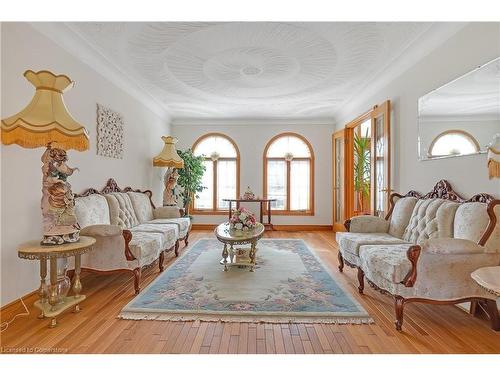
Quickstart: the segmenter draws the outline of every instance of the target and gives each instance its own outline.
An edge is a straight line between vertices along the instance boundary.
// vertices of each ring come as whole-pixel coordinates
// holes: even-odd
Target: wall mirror
[[[499,57],[452,81],[420,98],[418,102],[418,146],[419,160],[428,160],[486,153],[487,146],[500,131],[500,57]]]

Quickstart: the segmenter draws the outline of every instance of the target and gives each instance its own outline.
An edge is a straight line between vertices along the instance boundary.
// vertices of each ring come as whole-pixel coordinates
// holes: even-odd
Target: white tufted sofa
[[[111,178],[103,190],[89,189],[81,195],[75,195],[75,210],[81,229],[81,234],[95,237],[97,241],[93,251],[81,256],[81,266],[82,270],[101,273],[130,272],[134,274],[134,284],[136,295],[140,290],[141,269],[159,260],[160,273],[163,270],[163,263],[165,252],[173,250],[178,256],[179,241],[183,239],[187,247],[191,223],[189,217],[182,217],[178,207],[165,207],[155,208],[151,200],[151,191],[142,192],[128,188],[121,190]]]
[[[500,329],[498,311],[494,297],[472,280],[470,273],[479,268],[500,265],[500,225],[497,219],[500,215],[500,201],[486,194],[479,194],[468,200],[461,199],[452,189],[447,181],[441,180],[432,191],[422,198],[417,192],[411,192],[404,196],[397,194],[391,195],[391,208],[386,218],[371,216],[356,216],[345,222],[347,232],[340,232],[335,235],[339,246],[339,269],[341,273],[345,264],[358,269],[359,292],[363,294],[365,277],[373,288],[395,297],[396,319],[396,328],[400,331],[403,320],[403,309],[405,304],[411,302],[424,302],[440,304],[470,301],[474,307],[482,306],[487,311],[495,330]]]

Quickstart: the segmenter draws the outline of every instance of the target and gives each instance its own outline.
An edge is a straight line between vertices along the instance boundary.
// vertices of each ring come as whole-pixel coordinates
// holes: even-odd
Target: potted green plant
[[[354,136],[354,151],[355,155],[354,160],[354,189],[357,194],[358,211],[364,211],[364,204],[369,198],[370,193],[371,165],[370,139],[368,129],[367,130],[365,136],[359,136],[355,131]]]
[[[179,176],[177,183],[181,188],[178,194],[178,197],[182,198],[185,215],[189,216],[189,207],[194,197],[199,198],[198,194],[206,188],[203,186],[202,181],[203,175],[206,169],[203,163],[205,157],[201,156],[195,156],[190,148],[184,151],[177,150],[178,155],[184,160],[184,167],[178,170]]]

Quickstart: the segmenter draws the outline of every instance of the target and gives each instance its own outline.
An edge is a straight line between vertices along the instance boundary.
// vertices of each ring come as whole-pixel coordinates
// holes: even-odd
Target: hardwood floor
[[[333,233],[328,231],[302,232],[276,232],[266,232],[266,237],[287,238],[303,238],[333,271],[339,281],[364,307],[375,320],[374,325],[295,324],[263,324],[239,323],[142,321],[122,320],[116,318],[122,307],[134,297],[132,280],[126,275],[99,276],[88,274],[83,277],[84,293],[88,294],[79,314],[68,312],[60,316],[58,328],[47,329],[48,321],[36,319],[37,310],[32,306],[36,296],[29,297],[26,301],[31,316],[17,318],[0,337],[1,352],[38,350],[44,352],[91,353],[500,353],[500,333],[490,330],[488,321],[474,318],[455,306],[435,306],[419,304],[411,304],[405,308],[405,321],[402,334],[396,331],[393,324],[394,316],[392,299],[366,287],[364,296],[357,294],[357,280],[355,272],[347,267],[342,275],[337,269],[337,251]],[[2,311],[1,322],[7,321],[14,315],[23,311],[21,303],[6,308]],[[144,272],[142,287],[153,281],[158,274],[158,267],[153,267]],[[213,236],[211,231],[196,230],[191,233],[190,247],[200,238]],[[167,255],[165,262],[166,267],[174,260],[173,255]]]

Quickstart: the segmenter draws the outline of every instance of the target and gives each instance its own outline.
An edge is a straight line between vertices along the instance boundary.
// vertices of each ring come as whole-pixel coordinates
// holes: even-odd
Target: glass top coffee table
[[[256,262],[257,242],[263,235],[265,229],[263,224],[257,223],[255,228],[251,231],[232,231],[228,222],[219,225],[215,228],[214,233],[217,239],[224,244],[220,264],[224,265],[224,271],[227,271],[229,266],[250,267],[250,272],[254,272]],[[235,248],[236,245],[249,245],[251,246],[248,248]]]

